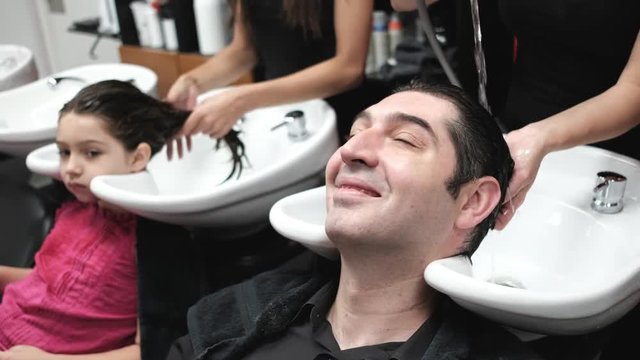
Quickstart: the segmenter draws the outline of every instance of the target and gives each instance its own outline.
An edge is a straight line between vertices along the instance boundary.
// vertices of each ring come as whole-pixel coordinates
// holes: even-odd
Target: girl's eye
[[[97,150],[90,150],[86,153],[89,158],[94,158],[99,156],[100,154],[101,156],[101,152]]]
[[[61,158],[65,158],[69,156],[70,155],[70,151],[67,149],[59,149],[58,153]]]

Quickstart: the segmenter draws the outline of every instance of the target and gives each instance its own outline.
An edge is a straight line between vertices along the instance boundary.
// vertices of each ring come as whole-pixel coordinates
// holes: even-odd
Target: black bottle
[[[198,40],[195,22],[195,17],[193,7],[193,0],[170,0],[169,3],[172,8],[175,20],[179,51],[182,52],[199,52]]]

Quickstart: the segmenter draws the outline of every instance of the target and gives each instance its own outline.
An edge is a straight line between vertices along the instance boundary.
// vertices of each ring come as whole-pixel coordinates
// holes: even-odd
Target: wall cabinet
[[[182,53],[157,49],[146,48],[129,45],[121,45],[119,51],[121,62],[144,66],[154,71],[158,77],[158,95],[161,99],[165,97],[169,89],[176,79],[182,74],[198,66],[207,60],[209,57],[198,54],[188,53]],[[253,80],[251,73],[248,73],[234,83],[234,85],[247,83],[251,83]]]

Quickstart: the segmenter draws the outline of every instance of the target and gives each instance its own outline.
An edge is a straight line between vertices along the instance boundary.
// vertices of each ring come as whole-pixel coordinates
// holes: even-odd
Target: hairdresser
[[[503,228],[523,201],[536,176],[542,160],[547,153],[584,144],[592,144],[640,160],[640,127],[635,126],[640,122],[640,2],[627,0],[556,0],[524,1],[500,0],[497,7],[502,21],[512,33],[515,45],[513,62],[504,110],[496,114],[508,130],[507,141],[516,164],[515,172],[510,184],[506,201],[512,201],[513,207],[504,205],[502,214],[498,220],[497,228]],[[390,0],[396,10],[416,9],[416,0]],[[480,0],[480,14],[486,8]]]
[[[257,108],[317,98],[325,98],[337,112],[339,133],[343,142],[360,103],[364,100],[361,92],[371,28],[373,0],[229,0],[233,10],[233,38],[230,44],[202,65],[180,76],[170,89],[167,96],[168,101],[181,108],[193,109],[193,113],[187,120],[179,135],[186,136],[203,133],[215,138],[223,137],[243,114]],[[259,63],[264,69],[264,81],[232,87],[230,90],[196,105],[196,96],[210,89],[229,85],[254,68]]]

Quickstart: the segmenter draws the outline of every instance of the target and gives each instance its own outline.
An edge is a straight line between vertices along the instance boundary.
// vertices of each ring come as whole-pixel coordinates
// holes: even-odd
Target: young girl
[[[0,306],[0,359],[54,359],[66,354],[84,354],[83,358],[115,359],[140,359],[137,319],[137,298],[135,236],[136,216],[101,203],[91,192],[89,186],[94,176],[109,174],[125,174],[144,170],[149,160],[180,128],[189,114],[144,94],[130,83],[110,80],[91,85],[83,89],[61,109],[56,139],[60,154],[60,175],[65,186],[74,197],[58,208],[55,225],[36,255],[36,266],[32,269],[20,269],[0,266],[0,291],[2,295]],[[234,161],[242,156],[243,146],[235,134],[226,139],[234,154]]]

